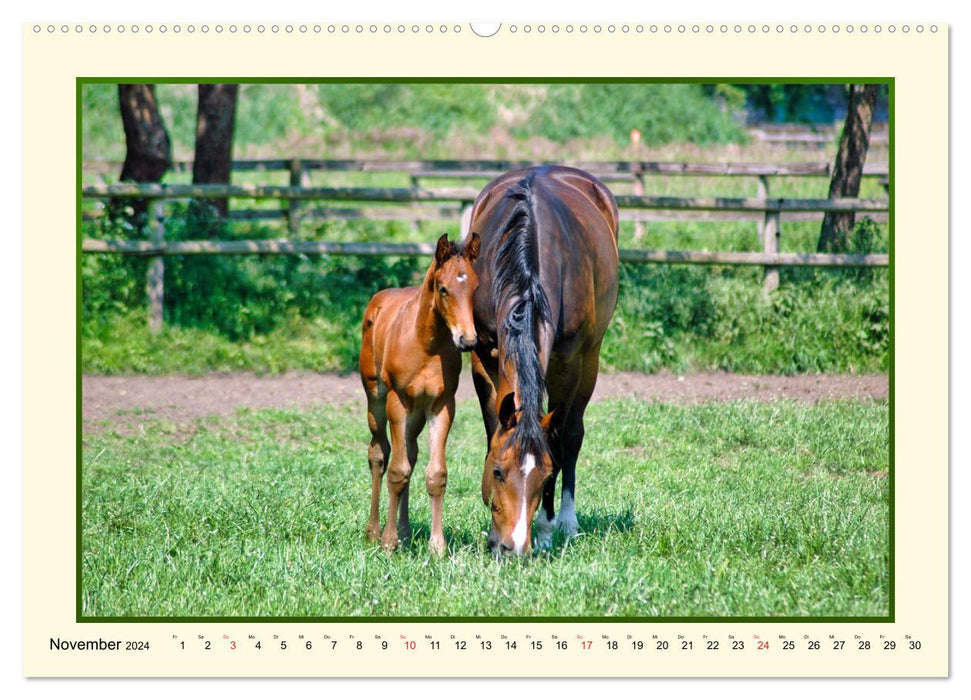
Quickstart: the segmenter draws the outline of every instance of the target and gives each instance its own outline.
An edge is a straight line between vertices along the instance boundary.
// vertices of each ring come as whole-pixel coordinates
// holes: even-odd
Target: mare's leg
[[[446,442],[455,411],[454,398],[450,397],[441,400],[432,405],[427,413],[429,428],[429,459],[425,474],[426,486],[430,498],[431,508],[431,531],[429,541],[429,549],[436,554],[444,554],[446,550],[442,519],[443,501],[447,483],[446,450]]]
[[[560,509],[556,519],[556,528],[569,536],[576,534],[578,530],[578,525],[575,508],[575,479],[577,459],[583,442],[584,434],[583,415],[593,393],[598,376],[600,344],[584,355],[581,377],[576,395],[565,421],[561,435],[562,457],[562,476]]]
[[[549,549],[552,545],[553,533],[556,525],[555,510],[555,492],[557,479],[561,472],[566,458],[563,437],[567,418],[576,399],[583,374],[584,356],[571,360],[556,358],[548,364],[547,382],[549,405],[553,421],[547,429],[547,441],[553,465],[552,477],[544,484],[541,505],[536,514],[533,529],[536,536],[536,549]]]
[[[386,391],[380,383],[372,387],[367,387],[368,405],[368,423],[372,436],[368,450],[368,460],[372,478],[370,510],[366,530],[366,536],[369,541],[378,541],[381,537],[379,514],[381,482],[389,463],[390,445],[387,434]]]
[[[550,549],[552,545],[552,539],[555,522],[554,500],[555,496],[555,487],[560,468],[557,460],[554,456],[552,475],[544,485],[540,507],[536,513],[533,525],[533,531],[535,535],[535,546],[536,550]],[[555,452],[551,444],[551,452]]]
[[[480,405],[486,432],[486,448],[488,452],[492,436],[498,425],[498,420],[495,409],[498,365],[497,360],[491,357],[489,349],[478,345],[471,353],[471,362],[473,382]]]
[[[582,372],[582,357],[580,362],[573,366],[565,367],[555,364],[547,378],[550,384],[549,408],[553,415],[554,422],[547,430],[547,441],[553,465],[552,475],[544,485],[540,507],[537,511],[533,528],[536,538],[536,549],[549,549],[552,545],[553,533],[556,525],[555,512],[555,492],[557,480],[564,462],[563,434],[565,422],[575,397]]]
[[[492,438],[499,425],[496,410],[496,397],[498,382],[498,360],[491,355],[491,350],[480,342],[471,353],[471,362],[473,382],[479,402],[485,429],[485,453],[481,485],[483,501],[488,505],[488,495],[492,489],[492,476],[486,464]]]

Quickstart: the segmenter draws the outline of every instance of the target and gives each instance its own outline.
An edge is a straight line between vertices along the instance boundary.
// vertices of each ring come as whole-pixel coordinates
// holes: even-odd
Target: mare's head
[[[448,240],[447,234],[443,234],[438,241],[435,256],[429,276],[429,282],[432,286],[434,308],[451,332],[452,340],[459,351],[469,351],[474,347],[477,338],[473,318],[473,298],[478,285],[478,278],[472,266],[480,251],[480,236],[473,232],[466,245],[461,248]]]
[[[543,418],[524,416],[521,410],[516,410],[514,395],[510,392],[501,403],[498,415],[499,425],[492,436],[485,462],[482,480],[482,499],[492,512],[492,525],[488,540],[489,549],[496,554],[525,554],[531,551],[531,528],[533,518],[539,506],[545,484],[552,477],[553,465],[546,438],[550,425],[552,413]]]

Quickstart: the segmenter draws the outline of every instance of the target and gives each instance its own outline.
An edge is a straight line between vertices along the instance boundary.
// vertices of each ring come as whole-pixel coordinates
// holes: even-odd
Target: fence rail
[[[288,217],[292,232],[299,217],[320,212],[338,217],[345,208],[349,219],[384,210],[384,216],[408,218],[414,207],[343,207],[309,211],[300,204],[309,200],[390,204],[436,204],[439,216],[467,219],[478,188],[468,187],[425,188],[329,187],[246,185],[179,185],[122,183],[89,185],[82,188],[83,199],[138,198],[151,202],[147,241],[83,239],[82,253],[137,255],[150,257],[147,281],[151,329],[161,329],[164,269],[164,256],[205,254],[364,255],[428,256],[435,252],[430,244],[405,244],[290,240],[190,241],[164,241],[164,200],[221,199],[276,199],[288,202],[288,210],[250,211],[242,213],[244,218]],[[770,291],[778,286],[780,266],[855,267],[889,266],[888,254],[847,255],[779,252],[782,215],[801,217],[848,211],[885,215],[889,210],[888,199],[797,199],[768,197],[764,181],[756,198],[647,196],[642,194],[623,194],[615,196],[624,218],[636,220],[646,212],[670,211],[689,212],[694,216],[730,214],[757,219],[763,248],[762,252],[684,251],[629,249],[620,250],[620,259],[627,262],[762,266],[765,271],[765,288]],[[789,166],[774,166],[774,174],[794,174],[779,172]],[[486,161],[449,161],[449,163],[482,163]],[[424,165],[431,161],[408,161]],[[620,162],[602,165],[619,167]],[[302,178],[291,178],[291,182],[301,182]]]
[[[182,241],[159,243],[145,241],[105,240],[84,240],[83,251],[93,253],[111,253],[146,256],[212,254],[235,255],[256,254],[329,255],[378,255],[415,257],[434,255],[435,245],[420,243],[387,243],[308,241],[277,239],[229,241]],[[760,266],[873,267],[887,264],[887,256],[878,254],[759,253],[755,252],[699,251],[675,251],[640,249],[621,249],[620,260],[628,262],[642,262],[744,265]]]
[[[404,160],[275,158],[271,159],[241,159],[232,162],[233,170],[239,172],[288,172],[290,186],[309,188],[311,172],[351,173],[399,173],[408,177],[413,188],[419,188],[426,179],[463,181],[489,179],[508,171],[529,166],[553,164],[546,161],[512,160],[448,159]],[[569,164],[595,174],[605,181],[631,183],[635,195],[644,195],[646,178],[651,176],[736,177],[757,179],[757,198],[769,197],[769,177],[830,177],[832,171],[829,162],[800,162],[778,163],[752,162],[724,163],[617,160],[612,161],[576,161]],[[253,221],[287,219],[291,234],[296,233],[302,220],[355,220],[404,221],[417,224],[426,221],[458,220],[461,215],[454,212],[449,205],[429,206],[432,202],[409,201],[407,207],[395,209],[388,207],[357,208],[347,207],[308,208],[296,199],[290,199],[283,210],[234,208],[230,213],[232,220]],[[661,221],[757,221],[760,241],[763,236],[763,224],[760,211],[631,208],[621,210],[621,220],[635,222],[635,233],[638,240],[645,233],[643,223]],[[90,161],[83,164],[83,169],[88,173],[117,174],[122,163],[109,161]],[[864,166],[863,177],[878,178],[887,190],[889,169],[887,163],[869,163]],[[820,220],[823,212],[787,212],[783,214],[786,221]],[[173,171],[184,173],[192,170],[192,161],[180,161],[173,164]],[[105,212],[87,210],[82,214],[86,220],[98,219]],[[886,222],[886,214],[878,211],[873,213],[874,220]]]
[[[508,171],[533,166],[560,164],[553,161],[457,159],[402,160],[339,159],[241,159],[232,161],[232,169],[237,172],[314,171],[349,172],[400,172],[419,178],[454,178],[458,179],[491,178]],[[747,177],[770,176],[832,176],[832,164],[825,162],[760,163],[754,162],[723,163],[617,160],[613,161],[580,161],[564,163],[587,171],[601,178],[616,176],[626,179],[649,175],[742,176]],[[88,173],[119,173],[123,163],[115,161],[86,161],[82,167]],[[867,163],[862,174],[867,177],[886,177],[889,169],[886,163]],[[179,173],[192,173],[192,161],[173,162],[172,171]]]
[[[319,200],[381,202],[434,202],[447,201],[472,202],[478,193],[477,188],[384,188],[362,187],[310,187],[243,185],[176,185],[133,183],[88,185],[82,189],[82,196],[88,198],[201,199],[248,198],[258,199]],[[767,211],[788,212],[885,212],[889,209],[887,200],[850,198],[830,199],[684,197],[632,195],[616,195],[618,207],[633,209],[684,209],[701,211],[763,212]]]

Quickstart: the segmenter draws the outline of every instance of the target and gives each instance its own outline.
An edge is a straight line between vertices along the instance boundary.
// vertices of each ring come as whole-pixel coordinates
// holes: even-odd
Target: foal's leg
[[[448,398],[434,404],[428,411],[429,437],[429,457],[425,478],[431,505],[431,531],[429,541],[429,548],[433,553],[441,555],[446,551],[442,519],[443,501],[447,483],[446,442],[455,411],[454,398]]]
[[[409,416],[407,410],[393,390],[387,397],[387,415],[391,430],[391,458],[387,473],[387,480],[389,497],[387,522],[381,539],[382,547],[390,553],[398,546],[400,527],[398,523],[399,507],[404,511],[404,522],[403,527],[407,528],[407,495],[410,478],[414,463],[413,456],[408,448],[407,439]]]
[[[387,437],[386,391],[379,384],[372,387],[367,387],[368,403],[368,423],[372,436],[368,451],[368,460],[372,478],[370,510],[366,530],[366,536],[369,541],[377,542],[381,537],[381,530],[379,518],[380,493],[382,480],[388,465],[388,459],[390,452],[390,444]]]
[[[412,471],[417,463],[418,451],[417,439],[423,429],[425,422],[424,412],[419,410],[408,414],[405,435],[405,440],[408,463]],[[399,541],[406,544],[410,541],[412,533],[409,516],[410,480],[406,484],[399,502],[399,514],[397,526]]]

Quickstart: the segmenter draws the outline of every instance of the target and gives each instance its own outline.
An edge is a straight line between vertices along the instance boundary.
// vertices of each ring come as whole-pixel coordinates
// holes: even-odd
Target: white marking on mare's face
[[[459,275],[456,277],[456,281],[464,284],[467,278],[467,274],[462,273],[464,274]]]
[[[528,477],[531,472],[535,467],[535,457],[531,454],[527,454],[522,464],[521,469],[524,480]]]
[[[521,466],[521,470],[523,478],[524,486],[523,498],[519,518],[513,531],[512,536],[515,553],[520,554],[524,551],[529,532],[529,524],[527,514],[527,497],[525,491],[525,482],[530,473],[535,467],[535,457],[531,454],[527,454]]]

